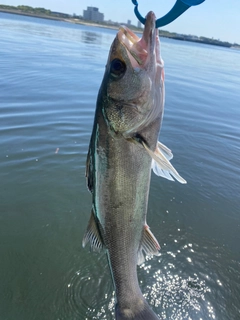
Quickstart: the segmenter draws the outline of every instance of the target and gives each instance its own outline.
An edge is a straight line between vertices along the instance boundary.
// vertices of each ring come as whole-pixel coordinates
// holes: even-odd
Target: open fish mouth
[[[125,26],[121,26],[118,34],[118,38],[120,42],[124,45],[127,50],[129,58],[133,67],[145,67],[150,59],[151,61],[154,55],[155,57],[156,45],[156,41],[155,41],[157,34],[157,29],[155,28],[155,24],[156,18],[154,13],[150,11],[146,17],[146,21],[145,26],[143,32],[142,38],[140,38],[135,34],[131,30]]]

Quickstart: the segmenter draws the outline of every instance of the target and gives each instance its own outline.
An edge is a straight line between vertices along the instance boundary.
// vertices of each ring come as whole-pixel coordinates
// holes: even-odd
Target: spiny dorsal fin
[[[89,241],[91,248],[92,251],[95,251],[100,252],[103,248],[103,242],[99,229],[99,224],[93,210],[92,210],[89,222],[87,228],[87,229],[82,242],[82,245],[84,248]]]
[[[148,225],[145,225],[144,228],[142,240],[141,245],[138,252],[138,265],[142,264],[145,260],[143,253],[143,250],[146,255],[151,255],[149,256],[155,255],[159,255],[160,246],[157,240],[151,231]]]
[[[144,141],[141,142],[141,143],[152,158],[153,159],[152,168],[155,174],[156,174],[165,178],[169,180],[173,180],[172,177],[173,177],[178,181],[183,184],[187,183],[185,179],[182,178],[176,170],[171,164],[167,158],[159,148],[157,147],[155,151],[150,150]],[[162,150],[162,145],[161,148]],[[170,152],[169,155],[170,157]]]
[[[93,179],[92,168],[93,164],[92,163],[92,155],[91,148],[89,145],[88,156],[87,154],[86,165],[86,170],[85,174],[87,182],[87,186],[90,192],[94,191],[93,190]]]

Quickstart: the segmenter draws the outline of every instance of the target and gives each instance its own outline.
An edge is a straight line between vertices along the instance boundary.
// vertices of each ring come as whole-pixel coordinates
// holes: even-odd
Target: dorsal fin
[[[92,251],[98,251],[98,252],[102,250],[104,245],[100,231],[99,221],[94,213],[93,208],[91,214],[90,218],[85,235],[84,235],[82,243],[82,245],[84,248],[89,241],[91,248]]]
[[[94,191],[93,190],[93,162],[91,148],[91,144],[90,144],[86,161],[86,170],[85,174],[87,182],[87,186],[90,192]]]

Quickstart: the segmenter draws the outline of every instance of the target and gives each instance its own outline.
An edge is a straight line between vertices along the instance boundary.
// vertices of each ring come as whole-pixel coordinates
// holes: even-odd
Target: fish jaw
[[[128,55],[133,67],[140,67],[151,71],[153,66],[158,65],[163,68],[163,61],[160,56],[160,44],[158,36],[158,29],[155,28],[155,22],[156,18],[154,13],[150,11],[146,18],[146,23],[143,31],[142,38],[140,38],[136,35],[129,29],[125,26],[121,26],[118,35],[119,41],[127,48]]]
[[[135,133],[140,131],[158,118],[162,119],[164,104],[164,75],[163,62],[160,56],[160,44],[158,36],[158,31],[155,27],[155,16],[153,12],[149,12],[146,18],[146,24],[141,39],[126,27],[121,27],[111,47],[104,77],[101,89],[101,96],[105,96],[103,113],[110,130],[129,138]],[[113,77],[111,73],[113,61],[119,61],[125,65],[125,72],[119,77]]]

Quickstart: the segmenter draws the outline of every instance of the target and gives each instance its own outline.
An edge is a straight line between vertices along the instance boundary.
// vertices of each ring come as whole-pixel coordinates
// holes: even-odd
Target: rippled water
[[[90,215],[91,198],[85,186],[85,160],[92,127],[97,92],[100,85],[109,48],[117,31],[0,13],[0,156],[0,179],[1,183],[0,202],[0,311],[1,319],[15,320],[28,319],[72,319],[114,319],[114,292],[105,255],[92,254],[81,248],[81,241]],[[161,245],[161,256],[149,259],[139,269],[139,279],[143,293],[161,319],[215,320],[240,319],[240,216],[239,212],[240,158],[240,52],[223,48],[162,39],[162,55],[165,61],[166,81],[166,102],[164,119],[160,138],[174,153],[173,165],[188,182],[186,186],[152,176],[149,202],[148,223]]]

